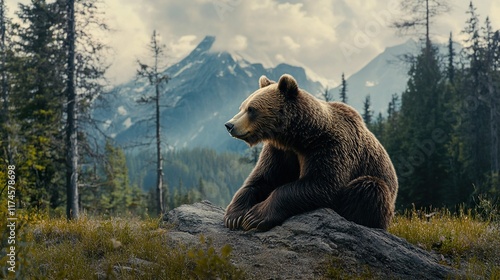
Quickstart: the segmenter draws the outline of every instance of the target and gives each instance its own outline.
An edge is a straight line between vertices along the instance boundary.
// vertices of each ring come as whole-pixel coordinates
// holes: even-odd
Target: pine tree
[[[448,56],[447,73],[447,77],[449,82],[452,83],[454,82],[455,75],[455,71],[454,60],[456,54],[453,45],[453,41],[452,32],[450,32],[450,34],[448,42]]]
[[[380,136],[376,134],[378,138],[384,146],[392,159],[397,170],[400,171],[401,169],[400,165],[401,165],[403,157],[401,150],[402,143],[404,139],[402,137],[402,132],[404,127],[402,126],[400,110],[401,105],[400,102],[400,96],[395,93],[391,96],[391,100],[388,104],[387,113],[387,117],[384,121],[380,113],[378,119],[382,122],[379,126],[378,130],[381,131]],[[413,170],[404,170],[408,172]],[[403,175],[407,175],[404,172]]]
[[[348,97],[347,96],[347,84],[345,78],[344,73],[342,73],[341,80],[340,98],[340,101],[347,104]]]
[[[145,193],[138,187],[130,183],[129,174],[126,157],[122,148],[116,146],[108,139],[105,144],[102,164],[90,174],[97,176],[91,180],[86,179],[85,182],[92,182],[92,184],[83,184],[84,188],[82,188],[80,194],[81,208],[90,213],[96,214],[117,215],[122,215],[125,213],[131,213],[137,215],[145,214]],[[86,173],[82,172],[83,177]]]
[[[402,156],[397,163],[396,168],[399,169],[401,191],[402,195],[398,198],[401,203],[407,206],[413,202],[417,207],[428,206],[440,206],[446,203],[446,191],[443,187],[443,183],[448,176],[444,167],[446,160],[446,126],[442,121],[443,104],[442,99],[443,86],[435,48],[428,49],[424,47],[410,71],[410,77],[407,90],[402,94],[401,115],[401,130],[398,134],[404,139],[401,144],[400,151]]]
[[[80,41],[88,31],[81,30],[98,23],[93,16],[95,10],[92,4],[96,0],[82,0],[77,2],[77,11],[72,10],[71,3],[65,0],[50,2],[43,0],[34,0],[28,5],[21,5],[17,14],[20,23],[12,25],[16,37],[13,41],[9,63],[9,107],[13,108],[11,116],[10,135],[15,138],[16,147],[12,147],[13,155],[17,160],[19,169],[25,175],[19,195],[26,205],[42,208],[55,208],[71,201],[64,198],[64,185],[77,189],[77,175],[78,166],[74,164],[78,157],[68,151],[78,152],[77,142],[84,144],[85,136],[84,130],[77,133],[78,126],[73,121],[88,109],[90,100],[100,93],[95,85],[90,91],[89,83],[97,84],[97,80],[102,79],[103,72],[90,71],[90,65],[99,70],[96,43],[88,40]],[[74,191],[70,196],[74,203],[67,209],[72,219],[78,210],[78,198]],[[70,17],[72,13],[76,16],[73,20],[75,30],[71,31]],[[76,96],[86,96],[75,102]],[[69,142],[70,138],[74,141],[70,150]],[[67,111],[72,106],[78,110]],[[69,97],[68,92],[73,92],[73,98]],[[72,47],[71,40],[75,43]],[[68,180],[64,183],[65,176]],[[70,132],[65,130],[71,128]]]
[[[330,95],[332,95],[328,86],[326,86],[321,93],[321,95],[326,102],[329,102],[333,100],[333,97]]]
[[[40,208],[57,207],[62,203],[64,170],[64,145],[63,136],[64,116],[62,100],[65,86],[63,75],[67,58],[62,39],[56,33],[63,28],[65,16],[57,6],[57,2],[49,4],[42,0],[37,0],[28,5],[20,5],[20,9],[17,14],[25,29],[19,25],[14,26],[17,37],[17,44],[13,47],[16,54],[15,62],[12,66],[11,89],[9,93],[10,106],[16,109],[12,115],[13,120],[19,128],[15,136],[21,144],[17,147],[18,168],[25,174],[25,184],[20,191],[20,198],[29,205]]]
[[[499,135],[498,124],[498,115],[500,114],[498,100],[498,74],[499,64],[500,36],[499,31],[493,32],[489,17],[486,17],[485,24],[483,31],[484,35],[483,36],[485,42],[483,63],[485,68],[485,80],[486,88],[485,90],[486,94],[482,97],[484,102],[489,103],[490,115],[489,121],[490,125],[490,141],[491,149],[490,153],[491,169],[491,176],[498,176],[499,170],[499,143],[498,139]]]
[[[126,164],[126,159],[123,150],[113,146],[110,141],[106,141],[105,152],[106,160],[105,173],[106,179],[104,187],[108,189],[103,193],[109,197],[106,207],[109,210],[113,213],[118,213],[126,211],[132,203],[132,189],[129,182],[128,170]]]
[[[385,136],[384,124],[385,120],[381,112],[380,111],[375,120],[375,122],[370,126],[369,127],[370,129],[377,138],[379,141],[384,142]],[[384,145],[385,147],[385,143],[381,143]]]
[[[491,159],[490,146],[490,109],[488,101],[484,100],[487,90],[485,86],[487,83],[485,79],[488,67],[483,58],[485,57],[485,51],[480,32],[479,19],[475,8],[471,1],[467,13],[469,17],[466,22],[466,26],[463,31],[466,38],[464,41],[464,52],[467,62],[467,66],[464,70],[462,81],[459,92],[456,108],[459,119],[456,129],[458,140],[460,144],[461,164],[465,174],[465,180],[468,185],[477,187],[480,193],[481,187],[485,185],[485,179],[484,174],[491,170],[491,161],[486,159]]]
[[[397,28],[398,32],[405,35],[418,34],[423,39],[424,43],[419,55],[411,61],[410,77],[405,91],[402,95],[401,111],[393,118],[394,104],[390,103],[388,110],[388,129],[386,133],[391,140],[388,149],[391,153],[391,157],[396,158],[395,164],[400,181],[399,203],[407,206],[411,203],[415,203],[418,207],[431,205],[435,206],[443,204],[446,191],[440,186],[448,176],[445,166],[446,158],[446,148],[444,136],[450,127],[442,121],[442,113],[444,108],[443,97],[443,84],[436,50],[431,41],[431,26],[434,18],[439,15],[448,11],[449,7],[446,1],[432,0],[419,0],[415,1],[401,1],[402,10],[408,14],[407,18],[394,22],[393,27]],[[389,123],[393,123],[396,128],[395,131]]]
[[[12,126],[9,108],[9,93],[10,89],[9,82],[9,64],[8,60],[13,57],[12,51],[10,51],[8,30],[11,25],[9,20],[6,15],[6,8],[4,0],[0,0],[0,92],[1,90],[0,98],[2,102],[0,110],[0,157],[10,164],[14,164],[11,143]]]
[[[388,119],[392,119],[399,109],[400,104],[399,100],[399,96],[397,94],[393,94],[391,97],[391,100],[388,105],[388,109],[387,111],[388,115]]]
[[[366,125],[370,125],[372,122],[372,118],[373,112],[371,108],[371,104],[370,95],[367,95],[363,104],[363,112],[362,116],[364,121],[366,124]]]

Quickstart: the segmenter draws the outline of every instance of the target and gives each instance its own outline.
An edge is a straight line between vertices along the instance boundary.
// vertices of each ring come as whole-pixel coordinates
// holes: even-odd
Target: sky
[[[103,0],[102,10],[106,16],[106,20],[112,31],[100,38],[112,49],[107,55],[110,66],[107,76],[113,86],[133,79],[136,71],[138,59],[143,60],[147,59],[147,49],[153,30],[158,32],[162,42],[166,47],[165,65],[173,65],[185,56],[207,35],[217,36],[214,49],[237,53],[251,62],[258,62],[270,67],[283,63],[305,67],[311,76],[330,86],[337,85],[343,72],[348,77],[360,69],[386,48],[405,42],[410,37],[397,35],[396,30],[390,27],[390,23],[403,17],[399,4],[402,0],[323,0],[309,1],[261,0],[257,1],[225,0]],[[436,42],[447,42],[449,33],[453,32],[455,40],[459,41],[467,18],[466,13],[470,0],[449,0],[451,11],[435,18],[431,31],[431,39]],[[488,14],[495,29],[500,29],[500,0],[473,0],[482,25]],[[10,13],[17,9],[17,2],[25,3],[29,1],[5,0]]]

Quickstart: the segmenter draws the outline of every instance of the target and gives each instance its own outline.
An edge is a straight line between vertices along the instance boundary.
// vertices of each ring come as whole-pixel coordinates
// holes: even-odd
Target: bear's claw
[[[239,217],[232,219],[228,217],[226,218],[224,223],[226,227],[232,230],[234,229],[238,229],[241,225],[241,223],[243,218],[244,217],[240,216]]]
[[[269,226],[269,222],[268,222],[264,219],[260,219],[254,216],[250,215],[251,216],[245,216],[244,220],[241,226],[244,230],[248,231],[254,229],[258,231],[265,231],[271,228],[273,226]]]
[[[259,231],[264,231],[270,228],[269,225],[269,221],[263,216],[259,213],[256,213],[248,212],[243,219],[241,226],[244,230],[248,231],[249,230],[255,229]]]

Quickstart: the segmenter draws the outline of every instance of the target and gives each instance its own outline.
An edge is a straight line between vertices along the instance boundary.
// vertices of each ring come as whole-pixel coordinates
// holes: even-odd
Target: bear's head
[[[270,80],[264,76],[260,76],[259,83],[260,88],[249,96],[241,105],[237,114],[225,124],[226,127],[231,136],[243,140],[251,146],[265,140],[276,140],[287,130],[290,119],[290,111],[299,92],[297,81],[290,75],[286,74],[280,77],[278,83]]]

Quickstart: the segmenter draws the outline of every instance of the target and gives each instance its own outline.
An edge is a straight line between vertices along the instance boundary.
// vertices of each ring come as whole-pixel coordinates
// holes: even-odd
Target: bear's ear
[[[268,86],[273,83],[275,82],[270,80],[264,75],[262,75],[259,80],[259,84],[260,88],[263,88]]]
[[[298,93],[299,89],[298,90],[298,85],[296,81],[292,76],[288,74],[283,74],[280,78],[278,82],[278,88],[281,93],[286,97],[291,98],[295,97]]]

